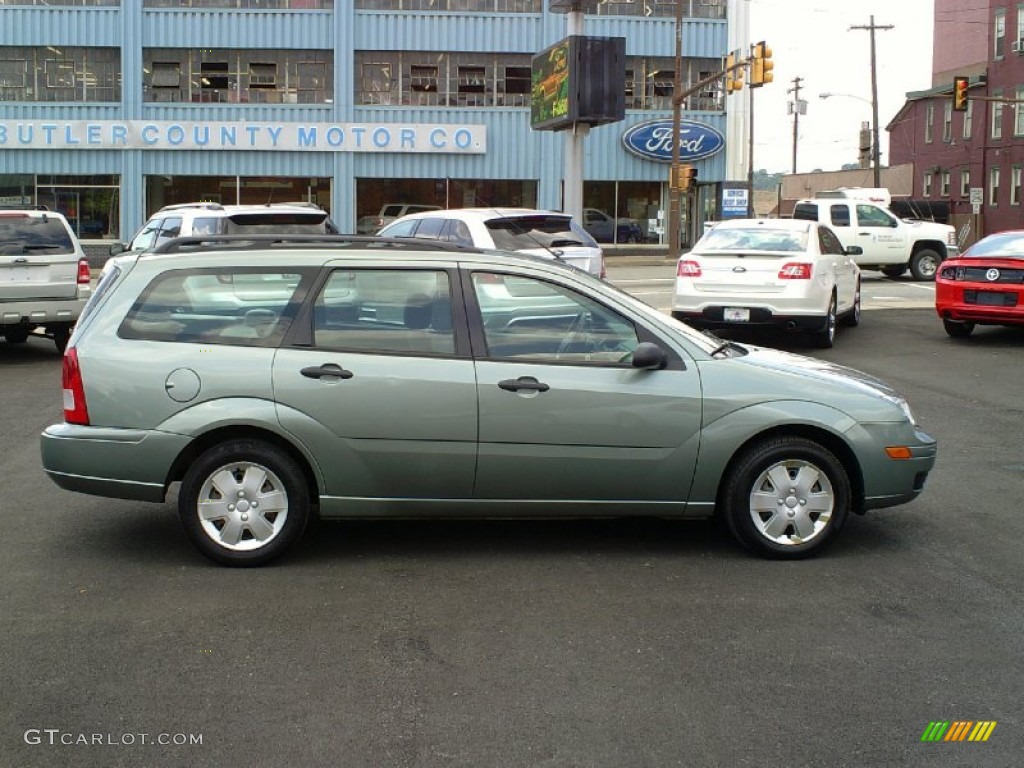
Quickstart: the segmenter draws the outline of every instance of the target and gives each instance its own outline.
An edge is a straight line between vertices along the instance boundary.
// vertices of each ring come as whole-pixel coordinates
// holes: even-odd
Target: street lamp
[[[829,92],[824,92],[819,94],[819,98],[823,100],[833,97],[842,97],[855,99],[863,102],[871,107],[872,111],[872,128],[871,153],[873,170],[874,186],[881,187],[880,176],[880,150],[879,143],[877,105],[876,102],[852,94]]]

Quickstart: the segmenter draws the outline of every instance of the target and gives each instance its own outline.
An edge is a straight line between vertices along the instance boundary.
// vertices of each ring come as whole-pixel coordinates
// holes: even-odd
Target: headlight
[[[906,418],[911,424],[916,426],[916,420],[907,401],[902,398],[897,398],[896,403]]]

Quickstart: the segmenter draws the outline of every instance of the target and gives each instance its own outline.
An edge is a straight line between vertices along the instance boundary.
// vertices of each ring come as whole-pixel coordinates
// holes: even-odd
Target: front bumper
[[[904,430],[895,425],[861,425],[872,433],[873,449],[860,455],[871,457],[861,466],[864,484],[864,497],[862,511],[900,505],[915,499],[923,490],[929,473],[934,466],[937,454],[937,441],[922,430],[915,428],[912,437],[899,433]],[[888,446],[904,446],[910,450],[910,458],[900,459],[890,458],[883,449]]]
[[[41,435],[40,447],[43,469],[53,482],[64,489],[81,493],[114,498],[159,502],[164,500],[168,476],[175,460],[191,439],[187,436],[163,432],[83,426],[63,423],[47,427]]]

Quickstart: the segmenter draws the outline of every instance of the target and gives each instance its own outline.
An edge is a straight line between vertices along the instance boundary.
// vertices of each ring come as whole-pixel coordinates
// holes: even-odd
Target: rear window
[[[121,325],[118,333],[122,338],[246,346],[274,346],[278,344],[297,313],[300,286],[311,278],[312,271],[283,272],[246,268],[224,270],[169,271],[155,278],[136,301]]]
[[[793,252],[806,251],[808,240],[806,231],[799,232],[787,229],[776,229],[761,227],[725,227],[719,225],[707,233],[695,249],[701,252],[728,251],[773,251]]]
[[[569,217],[557,215],[538,215],[532,216],[512,217],[488,220],[486,225],[495,243],[497,249],[510,251],[577,246],[597,247],[596,241]]]
[[[818,209],[815,204],[797,203],[794,209],[792,218],[801,220],[816,221],[818,220]]]
[[[224,230],[225,234],[321,234],[329,232],[327,212],[298,212],[290,213],[278,212],[267,212],[236,214],[228,217]]]
[[[74,253],[74,245],[69,231],[62,220],[51,216],[31,216],[20,213],[8,214],[0,214],[0,255],[18,255],[34,253],[58,253],[65,254]]]
[[[1012,259],[1024,259],[1024,234],[1018,233],[1008,233],[988,236],[973,245],[962,255],[967,258],[976,257],[994,257]]]

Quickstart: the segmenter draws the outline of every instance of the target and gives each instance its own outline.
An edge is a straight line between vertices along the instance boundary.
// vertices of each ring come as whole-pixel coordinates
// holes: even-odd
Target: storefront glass
[[[533,180],[474,180],[452,179],[389,179],[364,178],[356,180],[356,219],[380,213],[385,206],[397,204],[435,205],[441,208],[491,207],[516,207],[535,208],[537,199],[537,182]]]
[[[145,201],[147,218],[165,205],[200,202],[215,202],[223,204],[257,204],[310,202],[330,212],[331,178],[312,178],[193,176],[168,176],[159,175],[145,177]]]
[[[119,209],[120,203],[118,176],[53,176],[24,174],[20,175],[0,175],[0,207],[7,205],[40,205],[64,215],[80,240],[116,239],[118,235]]]

